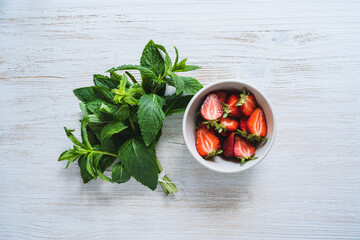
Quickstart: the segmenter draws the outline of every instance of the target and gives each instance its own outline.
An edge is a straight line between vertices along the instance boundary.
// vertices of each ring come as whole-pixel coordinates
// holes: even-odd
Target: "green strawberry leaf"
[[[157,134],[162,127],[163,122],[165,118],[165,114],[162,109],[165,102],[165,99],[157,95],[153,94],[144,95],[140,98],[140,102],[138,112],[139,123],[141,131],[142,136],[146,145],[147,146],[151,144],[155,139]]]
[[[117,183],[119,184],[124,183],[130,180],[131,176],[129,172],[124,168],[120,162],[119,162],[115,164],[112,169],[112,181]]]
[[[158,169],[153,151],[144,144],[143,141],[137,138],[131,138],[122,145],[119,150],[118,155],[121,162],[128,172],[138,181],[144,185],[149,187],[151,190],[155,190],[158,182]]]

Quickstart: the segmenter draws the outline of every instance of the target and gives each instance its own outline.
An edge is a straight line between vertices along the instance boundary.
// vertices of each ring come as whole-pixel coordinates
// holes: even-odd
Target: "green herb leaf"
[[[193,95],[197,93],[199,90],[203,88],[202,84],[201,84],[194,78],[191,77],[177,76],[182,79],[184,83],[183,90],[185,92]],[[171,86],[172,86],[176,87],[176,83],[173,78],[166,78],[165,81]]]
[[[167,117],[173,114],[180,113],[184,112],[187,106],[191,99],[192,99],[193,95],[190,95],[182,96],[176,95],[179,96],[173,104],[169,103],[171,102],[168,103],[168,98],[166,104],[168,104],[165,112]]]
[[[184,59],[177,64],[173,66],[173,69],[172,67],[171,71],[176,72],[184,72],[196,70],[200,68],[199,66],[193,65],[186,65],[187,58]]]
[[[161,128],[164,120],[165,119],[165,115],[162,109],[165,102],[165,99],[157,95],[153,94],[144,95],[140,98],[140,102],[138,112],[139,123],[142,135],[146,146],[150,145],[155,139],[157,134]]]
[[[159,51],[157,45],[152,41],[154,40],[150,40],[144,49],[142,55],[140,59],[140,66],[145,67],[149,69],[154,72],[157,76],[164,74],[164,60]]]
[[[158,170],[155,158],[153,151],[144,144],[140,139],[136,138],[131,138],[120,147],[118,154],[119,158],[124,166],[135,179],[144,185],[149,187],[151,190],[155,190],[158,182]]]
[[[157,48],[161,50],[165,55],[165,68],[164,72],[165,74],[167,73],[170,68],[171,70],[172,64],[171,59],[167,52],[165,47],[161,45],[157,44],[157,46],[156,44]]]
[[[98,110],[109,115],[113,117],[113,120],[122,121],[123,121],[129,117],[130,109],[129,111],[129,106],[126,104],[119,106],[115,107],[114,105],[104,104],[102,104]]]
[[[65,151],[60,155],[60,156],[58,160],[59,161],[68,160],[68,162],[66,166],[66,169],[70,164],[71,163],[75,161],[82,155],[80,154],[78,154],[74,149],[70,149]]]
[[[89,141],[87,133],[87,128],[86,130],[89,121],[89,117],[88,116],[84,116],[82,120],[81,121],[81,133],[83,144],[85,144],[87,149],[92,149],[92,147]]]
[[[139,70],[141,74],[142,78],[142,86],[145,91],[148,92],[153,82],[158,82],[158,78],[156,74],[151,70],[145,67],[144,67],[137,65],[123,65],[118,67],[109,69],[107,72],[110,72],[122,70]]]
[[[96,169],[96,172],[97,174],[102,180],[112,183],[112,180],[107,176],[100,171],[101,170]]]
[[[131,177],[130,173],[124,168],[120,162],[119,162],[115,164],[112,169],[112,181],[117,183],[119,184],[127,182]]]
[[[173,85],[176,89],[176,94],[178,94],[183,91],[184,91],[185,83],[183,78],[179,76],[174,73],[169,71],[168,74],[171,76]],[[169,85],[171,85],[170,83]]]
[[[95,181],[97,177],[98,176],[96,176],[94,167],[93,166],[93,152],[91,152],[87,155],[86,164],[86,169],[90,175],[94,178]]]
[[[101,86],[95,86],[91,87],[86,87],[80,88],[73,90],[74,93],[78,99],[84,103],[86,103],[100,99],[111,103],[114,96],[109,89],[106,88]]]
[[[93,79],[95,86],[100,86],[105,87],[111,89],[117,88],[120,82],[118,79],[102,75],[98,74],[94,74],[96,75],[93,75]]]
[[[72,133],[73,132],[76,130],[70,130],[65,127],[64,128],[64,129],[68,138],[76,145],[82,148],[85,148],[86,150],[87,146],[80,142]]]
[[[86,170],[87,157],[88,156],[84,155],[79,158],[78,163],[80,169],[80,173],[84,183],[85,184],[91,180],[93,179],[93,178],[90,173]]]
[[[128,127],[121,122],[110,122],[102,129],[101,134],[101,141],[105,141],[107,140],[113,135],[120,132]]]

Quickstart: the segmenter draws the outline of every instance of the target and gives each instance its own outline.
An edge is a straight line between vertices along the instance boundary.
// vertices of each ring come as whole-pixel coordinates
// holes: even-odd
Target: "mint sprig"
[[[140,61],[140,65],[127,64],[112,68],[108,70],[109,76],[95,74],[93,80],[95,86],[86,87],[75,89],[74,93],[81,102],[80,106],[83,116],[81,123],[81,141],[73,135],[73,130],[65,129],[66,134],[73,144],[72,148],[63,152],[59,157],[59,161],[68,160],[66,167],[77,160],[82,178],[85,183],[99,178],[110,183],[125,183],[132,177],[152,190],[156,189],[159,182],[165,194],[173,193],[177,191],[176,187],[166,175],[160,183],[157,176],[163,170],[156,156],[156,146],[161,136],[163,122],[166,116],[183,112],[194,94],[203,87],[195,78],[180,76],[175,73],[195,70],[200,67],[186,64],[186,58],[179,62],[179,56],[177,48],[175,47],[176,58],[174,64],[164,46],[157,44],[150,40],[144,48]],[[137,80],[130,71],[139,71],[141,75],[141,81]],[[175,92],[169,95],[165,94],[168,86],[175,87]],[[105,171],[111,168],[111,177]]]

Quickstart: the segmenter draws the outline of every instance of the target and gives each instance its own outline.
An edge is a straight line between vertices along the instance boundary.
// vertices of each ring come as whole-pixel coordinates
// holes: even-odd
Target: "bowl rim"
[[[225,80],[223,81],[219,81],[208,85],[204,87],[195,94],[190,101],[187,106],[184,113],[183,117],[182,126],[183,138],[188,150],[191,154],[193,158],[203,166],[207,168],[216,172],[223,173],[236,173],[244,171],[251,168],[255,166],[259,163],[267,156],[271,149],[275,141],[277,128],[277,124],[276,117],[273,110],[271,103],[264,93],[256,87],[249,83],[238,80]],[[186,120],[190,109],[192,105],[201,93],[205,91],[212,86],[224,84],[225,83],[233,83],[237,84],[239,83],[243,84],[245,88],[247,87],[255,89],[264,99],[267,103],[269,107],[270,112],[272,113],[273,119],[273,136],[270,142],[265,142],[268,146],[263,155],[256,163],[248,167],[246,167],[235,170],[230,171],[217,169],[216,167],[209,166],[200,160],[205,160],[199,156],[194,154],[190,149],[189,143],[187,141]]]

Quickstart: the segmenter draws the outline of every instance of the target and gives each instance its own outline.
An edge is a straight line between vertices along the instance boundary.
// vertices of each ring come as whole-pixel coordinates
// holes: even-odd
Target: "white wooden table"
[[[202,1],[103,1],[69,0],[47,1],[1,0],[0,5],[0,149],[1,154],[0,181],[0,239],[294,239],[351,239],[360,238],[360,106],[360,1],[354,1],[221,1],[210,0]],[[226,79],[239,79],[250,82],[264,91],[273,104],[278,122],[278,129],[276,141],[269,155],[263,162],[247,172],[230,175],[216,173],[206,169],[192,159],[182,139],[181,128],[182,115],[173,116],[165,121],[163,133],[158,149],[158,156],[171,179],[182,182],[187,192],[181,200],[165,197],[160,188],[153,192],[134,181],[121,185],[99,181],[83,184],[76,164],[64,170],[65,163],[57,161],[58,155],[70,145],[61,126],[79,129],[80,110],[71,89],[92,84],[92,75],[125,63],[138,63],[142,49],[150,38],[170,49],[173,45],[177,46],[182,57],[189,57],[189,62],[204,67],[192,74],[205,85]]]

